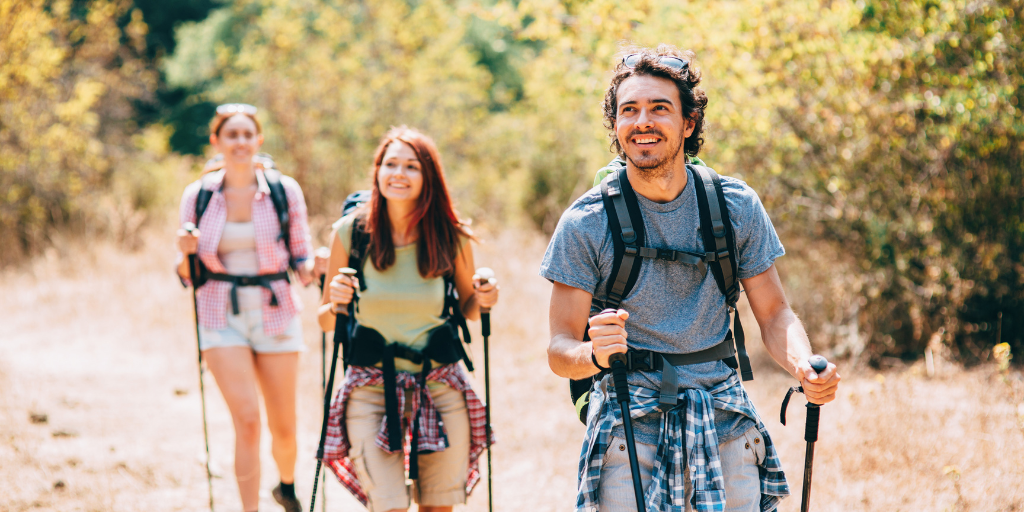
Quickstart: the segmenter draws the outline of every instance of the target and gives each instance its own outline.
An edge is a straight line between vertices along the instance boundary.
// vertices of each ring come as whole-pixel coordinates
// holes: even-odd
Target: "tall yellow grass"
[[[17,272],[0,276],[0,511],[43,510],[78,511],[198,511],[207,504],[194,331],[189,290],[181,289],[172,273],[172,229],[167,227],[149,232],[140,252],[125,254],[105,243],[67,247]],[[988,366],[966,371],[939,360],[934,376],[928,378],[920,365],[879,373],[866,368],[840,368],[845,379],[838,400],[824,408],[816,458],[813,501],[815,511],[1024,511],[1024,383],[1019,372]],[[490,231],[477,227],[485,242],[477,248],[477,265],[494,267],[502,284],[502,300],[494,311],[491,343],[493,420],[499,443],[493,448],[496,510],[570,510],[574,501],[577,461],[583,429],[572,413],[565,381],[553,375],[546,365],[548,283],[535,274],[546,242],[535,234]],[[778,407],[792,380],[768,359],[748,314],[748,328],[757,379],[746,386],[778,446],[794,493],[781,510],[798,511],[804,443],[802,399],[791,406],[789,427],[778,424]],[[320,419],[320,335],[308,308],[303,317],[308,351],[301,359],[298,491],[308,505]],[[213,466],[221,476],[213,481],[219,511],[240,509],[231,469],[233,437],[229,415],[212,378],[206,380]],[[328,511],[358,510],[357,504],[334,482],[328,482]],[[264,435],[263,487],[268,490],[277,479]],[[480,486],[462,510],[486,510],[486,487]],[[477,363],[482,368],[482,344],[478,335],[472,344]],[[318,292],[313,288],[301,291],[307,306],[315,303]],[[268,495],[263,497],[260,509],[277,510]],[[481,368],[473,378],[482,383]]]

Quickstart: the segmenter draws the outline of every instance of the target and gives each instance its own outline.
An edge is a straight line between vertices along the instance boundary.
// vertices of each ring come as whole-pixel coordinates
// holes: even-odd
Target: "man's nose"
[[[650,128],[654,125],[652,117],[647,109],[641,109],[641,110],[637,118],[636,124],[637,128],[642,129]]]

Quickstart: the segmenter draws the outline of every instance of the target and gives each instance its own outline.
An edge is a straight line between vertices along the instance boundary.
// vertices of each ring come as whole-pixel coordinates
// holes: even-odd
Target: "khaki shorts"
[[[385,412],[383,388],[376,386],[357,387],[349,397],[346,409],[346,425],[351,448],[349,454],[362,487],[369,498],[369,510],[378,512],[409,507],[411,498],[421,505],[432,506],[449,506],[466,503],[466,486],[470,441],[469,417],[463,393],[438,383],[429,383],[431,396],[442,418],[450,446],[443,451],[419,454],[419,480],[407,486],[403,452],[389,454],[376,446],[375,441]],[[411,391],[406,390],[406,417],[412,417],[409,408]]]

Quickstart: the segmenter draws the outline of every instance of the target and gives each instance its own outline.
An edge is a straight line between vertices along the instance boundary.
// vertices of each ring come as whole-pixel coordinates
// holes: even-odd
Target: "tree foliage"
[[[0,2],[0,110],[1,235],[17,234],[25,248],[109,189],[117,176],[139,205],[158,202],[155,183],[168,183],[168,144],[182,152],[201,153],[206,139],[205,124],[217,103],[241,101],[257,104],[266,130],[266,150],[304,186],[311,211],[331,216],[349,191],[366,186],[372,151],[387,128],[401,123],[419,127],[437,140],[463,214],[509,225],[519,220],[550,232],[564,208],[590,185],[594,172],[612,157],[599,105],[624,43],[653,46],[665,42],[696,51],[709,101],[703,159],[720,172],[746,180],[759,192],[792,256],[780,260],[794,304],[819,345],[879,363],[943,347],[963,361],[983,360],[998,334],[1017,352],[1024,348],[1024,210],[1024,125],[1022,121],[1024,25],[1021,0],[748,0],[707,2],[594,0],[242,0],[226,4],[195,0],[174,8],[148,1],[136,3],[157,28],[151,35],[131,5],[116,0]],[[166,125],[136,126],[155,101]]]
[[[97,232],[110,228],[123,235],[141,222],[135,211],[159,201],[161,194],[157,187],[158,168],[140,170],[137,166],[166,144],[142,134],[133,120],[132,99],[144,98],[153,87],[154,72],[144,66],[137,56],[145,49],[146,26],[128,2],[112,0],[81,2],[32,0],[0,0],[0,241],[0,261],[7,261],[40,247],[50,237],[55,226],[77,225]]]

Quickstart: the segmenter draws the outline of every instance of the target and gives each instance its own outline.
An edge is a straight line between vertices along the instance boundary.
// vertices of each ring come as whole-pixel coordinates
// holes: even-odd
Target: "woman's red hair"
[[[370,237],[368,251],[370,259],[378,270],[384,270],[395,264],[395,250],[386,200],[379,190],[378,177],[386,150],[392,143],[399,142],[407,144],[415,153],[420,163],[423,183],[417,206],[412,213],[412,223],[418,231],[417,243],[417,260],[419,274],[425,278],[437,277],[453,273],[463,237],[473,238],[458,217],[452,205],[437,147],[432,139],[418,131],[403,125],[389,130],[382,139],[374,155],[373,184],[366,221],[366,229]]]

